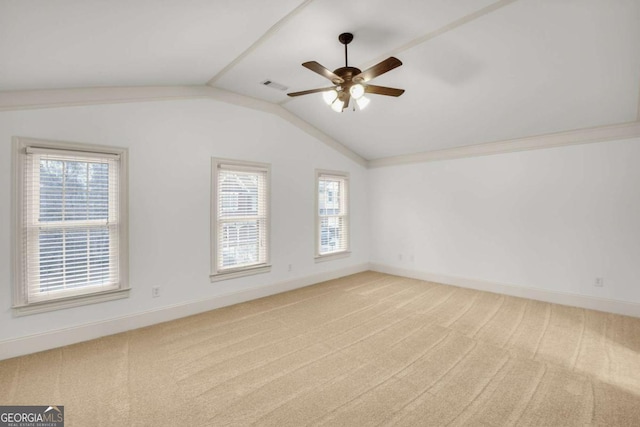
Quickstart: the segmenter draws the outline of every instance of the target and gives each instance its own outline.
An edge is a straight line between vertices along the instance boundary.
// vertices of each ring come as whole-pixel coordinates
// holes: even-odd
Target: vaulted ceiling
[[[0,92],[99,87],[181,86],[209,86],[278,105],[368,160],[449,149],[581,129],[639,121],[640,77],[640,0],[347,0],[126,0],[0,0]],[[323,103],[320,93],[291,99],[285,93],[330,85],[328,81],[300,66],[303,62],[314,60],[333,70],[344,65],[344,52],[337,35],[348,30],[356,36],[349,46],[349,64],[364,69],[392,55],[405,64],[375,80],[375,84],[402,88],[407,91],[399,98],[371,95],[371,104],[364,110],[335,113]],[[285,92],[260,84],[267,79],[289,87]]]

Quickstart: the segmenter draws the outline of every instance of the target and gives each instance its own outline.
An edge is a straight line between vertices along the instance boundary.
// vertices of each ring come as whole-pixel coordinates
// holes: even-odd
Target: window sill
[[[323,255],[318,255],[314,258],[316,263],[335,260],[349,257],[351,253],[350,251],[343,251],[341,252],[334,253]]]
[[[125,298],[129,298],[130,288],[102,292],[98,293],[75,296],[53,300],[34,303],[27,305],[13,307],[13,312],[16,317],[52,311],[103,302]]]
[[[243,269],[235,270],[213,274],[210,275],[211,282],[215,282],[247,276],[264,273],[271,272],[271,265],[262,265],[255,267],[248,267]]]

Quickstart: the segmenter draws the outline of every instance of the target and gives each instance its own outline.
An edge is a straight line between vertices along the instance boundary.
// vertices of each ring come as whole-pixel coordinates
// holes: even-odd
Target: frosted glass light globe
[[[367,97],[363,96],[356,100],[360,110],[363,110],[368,105],[370,101]]]
[[[331,105],[336,99],[338,95],[337,91],[333,89],[322,93],[323,97],[323,98],[327,105]]]
[[[359,84],[354,84],[356,85],[351,86],[350,91],[351,96],[355,99],[357,100],[364,95],[365,91],[365,89],[363,85]]]

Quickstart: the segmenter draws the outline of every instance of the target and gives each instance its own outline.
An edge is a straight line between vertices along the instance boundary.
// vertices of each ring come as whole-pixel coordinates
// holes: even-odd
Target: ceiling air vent
[[[264,85],[271,88],[282,91],[285,91],[289,88],[281,84],[275,82],[271,80],[266,80],[262,82],[260,82]]]

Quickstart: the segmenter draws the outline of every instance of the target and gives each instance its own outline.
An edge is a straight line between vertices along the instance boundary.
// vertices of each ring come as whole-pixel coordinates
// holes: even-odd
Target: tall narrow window
[[[270,172],[269,165],[220,159],[212,159],[212,280],[219,280],[269,271],[269,188]]]
[[[20,314],[125,297],[120,291],[127,291],[126,232],[126,174],[123,170],[126,165],[126,150],[122,149],[16,138],[14,143],[17,190],[15,196],[17,226],[15,232],[17,258],[14,306]]]
[[[349,224],[348,175],[344,173],[323,171],[316,171],[317,195],[316,226],[316,260],[323,260],[346,256],[349,252]]]

